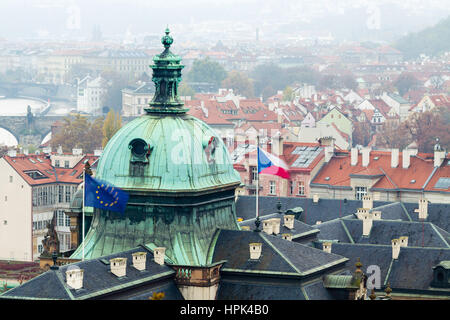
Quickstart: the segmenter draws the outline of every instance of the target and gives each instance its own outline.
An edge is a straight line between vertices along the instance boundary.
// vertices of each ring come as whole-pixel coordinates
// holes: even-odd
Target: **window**
[[[258,178],[257,167],[253,167],[255,166],[251,167],[251,181],[255,181],[259,179]]]
[[[60,161],[59,160],[55,160],[55,167],[60,167]]]
[[[38,252],[41,253],[43,252],[43,245],[42,244],[38,244]]]
[[[67,227],[70,226],[70,217],[65,214],[64,211],[60,210],[59,210],[56,211],[57,217],[57,226]]]
[[[58,185],[58,202],[60,203],[64,202],[64,186],[60,185],[59,187]]]
[[[269,184],[269,194],[273,194],[272,195],[276,194],[276,186],[275,181],[270,181]]]
[[[367,195],[367,187],[355,187],[355,196],[356,200],[362,200],[363,196]]]
[[[9,176],[9,182],[12,183],[13,181],[13,176]]]
[[[304,181],[299,181],[298,186],[298,195],[305,195],[305,186]]]
[[[65,161],[64,162],[64,166],[65,168],[69,168],[69,161],[67,160]]]
[[[70,186],[66,186],[65,189],[65,202],[70,202],[71,198],[71,191]]]
[[[293,181],[289,181],[290,192],[291,196],[294,192],[294,185]]]

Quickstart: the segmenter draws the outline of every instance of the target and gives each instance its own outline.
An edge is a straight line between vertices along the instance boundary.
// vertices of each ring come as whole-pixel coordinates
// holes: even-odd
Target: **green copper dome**
[[[240,183],[240,177],[234,169],[228,152],[223,142],[208,125],[192,116],[185,114],[175,116],[167,115],[163,116],[153,113],[144,115],[132,121],[119,130],[108,143],[99,161],[96,177],[107,181],[121,188],[146,191],[163,192],[189,192],[218,189],[227,186],[232,186]],[[140,159],[137,149],[140,142],[142,146],[142,156]]]
[[[240,184],[240,176],[234,169],[226,146],[216,132],[205,123],[187,114],[183,103],[178,96],[178,84],[181,80],[181,58],[168,50],[173,41],[168,29],[162,39],[165,50],[160,54],[155,56],[152,79],[155,84],[155,94],[144,115],[128,123],[117,132],[108,143],[99,161],[95,177],[104,180],[128,192],[130,196],[124,214],[95,208],[92,223],[84,241],[84,245],[80,245],[70,258],[77,259],[90,259],[131,249],[139,245],[145,245],[150,248],[166,247],[166,255],[173,263],[181,265],[204,265],[208,263],[208,252],[216,228],[238,230],[235,212],[235,190]]]

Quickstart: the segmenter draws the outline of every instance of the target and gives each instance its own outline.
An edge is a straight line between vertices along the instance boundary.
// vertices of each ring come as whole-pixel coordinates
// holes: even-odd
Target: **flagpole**
[[[86,170],[84,167],[83,172],[83,189],[82,216],[82,261],[84,261],[85,251],[84,249],[85,245],[85,240],[84,236],[85,232],[85,180]]]
[[[256,218],[255,222],[256,228],[254,231],[256,232],[260,232],[259,225],[260,225],[259,216],[259,136],[258,134],[256,138],[257,140],[257,175],[256,194]]]

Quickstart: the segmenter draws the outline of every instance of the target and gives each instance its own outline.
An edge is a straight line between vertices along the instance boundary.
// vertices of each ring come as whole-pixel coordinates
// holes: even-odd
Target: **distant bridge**
[[[32,145],[38,147],[42,141],[51,131],[52,124],[57,121],[61,121],[70,115],[49,116],[33,116],[31,122],[28,116],[0,116],[0,127],[11,133],[17,140],[20,145],[25,146]],[[126,117],[122,119],[122,123],[125,124],[136,117]],[[88,120],[93,120],[99,116],[89,116]]]

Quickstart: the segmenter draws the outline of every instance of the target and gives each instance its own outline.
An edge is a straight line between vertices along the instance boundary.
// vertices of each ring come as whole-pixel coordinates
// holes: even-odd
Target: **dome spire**
[[[170,47],[173,42],[173,38],[169,35],[170,31],[167,25],[165,32],[165,35],[161,38],[161,42],[165,48],[163,52],[153,58],[154,64],[150,66],[153,70],[153,75],[152,80],[155,85],[155,92],[154,97],[147,108],[144,110],[149,114],[173,114],[186,113],[187,109],[183,108],[184,104],[180,99],[178,95],[178,86],[181,81],[181,70],[185,67],[180,64],[181,58],[170,51]]]

